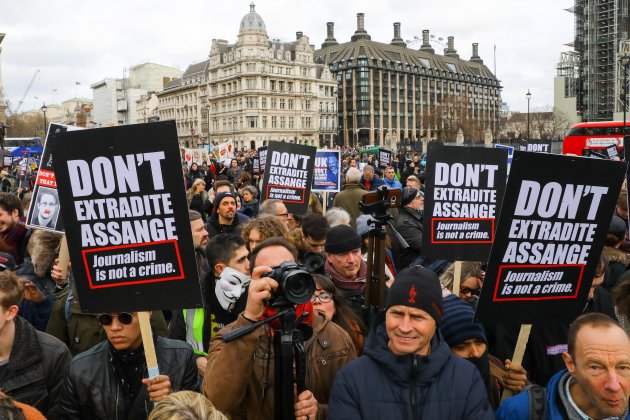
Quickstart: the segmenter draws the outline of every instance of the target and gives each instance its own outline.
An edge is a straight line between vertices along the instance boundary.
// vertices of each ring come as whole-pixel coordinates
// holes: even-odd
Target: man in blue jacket
[[[503,402],[497,411],[497,419],[524,420],[531,418],[543,418],[551,420],[570,419],[628,419],[628,403],[630,395],[630,339],[627,334],[616,322],[606,315],[594,312],[582,315],[573,322],[569,330],[567,351],[562,354],[566,368],[553,376],[547,385],[544,398],[540,398],[536,404],[533,389],[517,395]],[[531,406],[537,413],[530,413]]]
[[[451,354],[450,349],[437,329],[442,316],[442,295],[437,275],[428,269],[416,267],[402,270],[394,282],[387,296],[386,310],[376,318],[364,348],[364,355],[344,367],[336,376],[329,401],[328,419],[494,419],[483,381],[477,369],[469,362]]]

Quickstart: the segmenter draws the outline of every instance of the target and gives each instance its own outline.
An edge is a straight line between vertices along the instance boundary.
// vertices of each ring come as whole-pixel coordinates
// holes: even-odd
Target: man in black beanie
[[[328,410],[328,419],[360,418],[365,419],[394,418],[430,419],[495,419],[489,403],[484,383],[477,369],[471,363],[453,355],[438,330],[443,312],[441,288],[436,273],[421,267],[414,267],[400,271],[387,296],[386,310],[376,317],[360,358],[348,364],[337,374],[331,393]]]
[[[365,287],[367,267],[361,256],[361,249],[362,241],[360,236],[352,227],[345,225],[339,225],[332,228],[327,232],[326,237],[325,249],[326,255],[325,270],[340,291],[346,299],[350,300],[354,310],[360,315],[363,302],[363,292]]]

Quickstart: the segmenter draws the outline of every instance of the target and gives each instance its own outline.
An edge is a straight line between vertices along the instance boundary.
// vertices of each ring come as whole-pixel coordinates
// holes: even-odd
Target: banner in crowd
[[[334,150],[320,149],[316,151],[314,171],[312,191],[329,192],[339,192],[340,188],[340,176],[341,172],[340,167],[340,151]]]
[[[92,313],[111,312],[122,312],[201,307],[201,299],[190,224],[182,176],[176,127],[174,121],[166,121],[99,129],[67,132],[50,139],[55,171],[74,277],[83,311]]]
[[[234,152],[233,145],[232,141],[228,141],[218,145],[213,148],[213,151],[218,161],[222,163],[226,160],[230,159],[234,156]]]
[[[524,151],[546,153],[552,153],[552,145],[551,140],[532,140],[522,139],[519,144],[519,151]]]
[[[267,146],[264,146],[257,149],[259,160],[259,174],[261,174],[265,172],[265,168],[267,157]]]
[[[181,151],[183,157],[189,168],[193,163],[197,163],[200,167],[205,161],[207,164],[208,158],[208,150],[201,148],[182,148]]]
[[[383,169],[391,165],[392,155],[392,151],[381,148],[379,151],[378,164],[379,168]]]
[[[481,321],[528,324],[539,322],[569,322],[583,311],[624,177],[626,163],[551,154],[516,152],[514,158],[497,228],[497,235],[492,249],[477,311],[477,316]]]
[[[508,150],[507,151],[507,173],[509,176],[512,161],[515,148],[511,146],[503,145],[499,144],[495,144],[494,147],[498,149]]]
[[[80,127],[51,123],[49,126],[45,142],[29,208],[26,225],[30,227],[63,233],[64,231],[60,208],[55,174],[53,164],[53,157],[49,145],[50,139],[68,131],[72,131],[81,129]]]
[[[252,158],[252,174],[257,175],[258,175],[261,173],[260,168],[260,159],[258,155],[254,155]]]
[[[486,262],[494,240],[495,230],[495,219],[498,215],[505,188],[507,165],[507,154],[506,150],[474,147],[446,146],[431,143],[428,148],[427,161],[422,255],[432,259],[481,261]]]
[[[278,199],[283,201],[289,212],[293,214],[306,214],[308,207],[317,147],[289,143],[270,141],[266,153],[266,161],[261,195],[263,201],[267,199]]]

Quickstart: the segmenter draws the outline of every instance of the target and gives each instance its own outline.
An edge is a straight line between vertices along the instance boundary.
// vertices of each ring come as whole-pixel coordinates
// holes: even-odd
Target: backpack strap
[[[528,390],[529,414],[529,420],[535,420],[542,419],[546,418],[546,410],[547,406],[546,395],[546,388],[542,386],[538,385],[531,385]]]

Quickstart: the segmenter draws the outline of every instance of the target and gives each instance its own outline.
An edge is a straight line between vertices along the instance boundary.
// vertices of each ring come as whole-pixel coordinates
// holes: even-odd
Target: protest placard
[[[514,152],[514,147],[505,145],[497,144],[493,146],[498,149],[503,149],[507,151],[508,152],[507,157],[507,173],[509,176],[513,156]]]
[[[430,144],[428,148],[425,197],[425,209],[423,221],[423,255],[431,259],[486,261],[494,239],[495,223],[503,197],[506,180],[507,154],[506,150],[485,148],[450,146]]]
[[[515,152],[494,242],[477,311],[477,317],[483,321],[528,324],[539,322],[562,322],[572,320],[583,310],[624,176],[626,163],[569,156],[523,152]]]
[[[261,174],[260,173],[260,159],[258,155],[256,155],[252,157],[252,174],[257,175]]]
[[[206,149],[202,148],[182,148],[181,151],[185,161],[189,168],[193,163],[197,163],[200,167],[205,161],[207,164],[208,153]]]
[[[51,123],[47,133],[47,139],[44,145],[37,175],[30,204],[26,223],[29,227],[59,232],[60,233],[64,232],[63,222],[60,216],[60,208],[55,175],[53,164],[53,157],[49,145],[49,140],[67,131],[72,131],[80,129],[80,127]]]
[[[391,165],[392,153],[392,151],[384,149],[381,148],[379,151],[378,166],[383,169]]]
[[[340,188],[340,161],[340,152],[337,150],[331,150],[319,149],[316,153],[314,169],[313,184],[312,190],[320,192],[339,192]]]
[[[551,140],[530,140],[522,139],[519,144],[519,151],[525,151],[545,153],[551,153]]]
[[[266,151],[266,162],[262,190],[263,201],[267,199],[278,199],[283,201],[289,212],[293,214],[305,214],[308,208],[310,193],[312,184],[316,147],[282,142],[270,142]]]
[[[617,148],[615,145],[611,145],[606,148],[606,154],[609,159],[613,160],[617,158],[619,156]]]
[[[259,170],[259,174],[261,174],[265,172],[265,168],[267,157],[267,146],[264,146],[257,149],[258,153],[260,169]]]
[[[201,307],[201,299],[188,212],[182,181],[181,166],[175,122],[170,121],[62,133],[50,139],[57,184],[74,276],[83,311],[94,313],[105,312],[128,312],[176,308]]]

